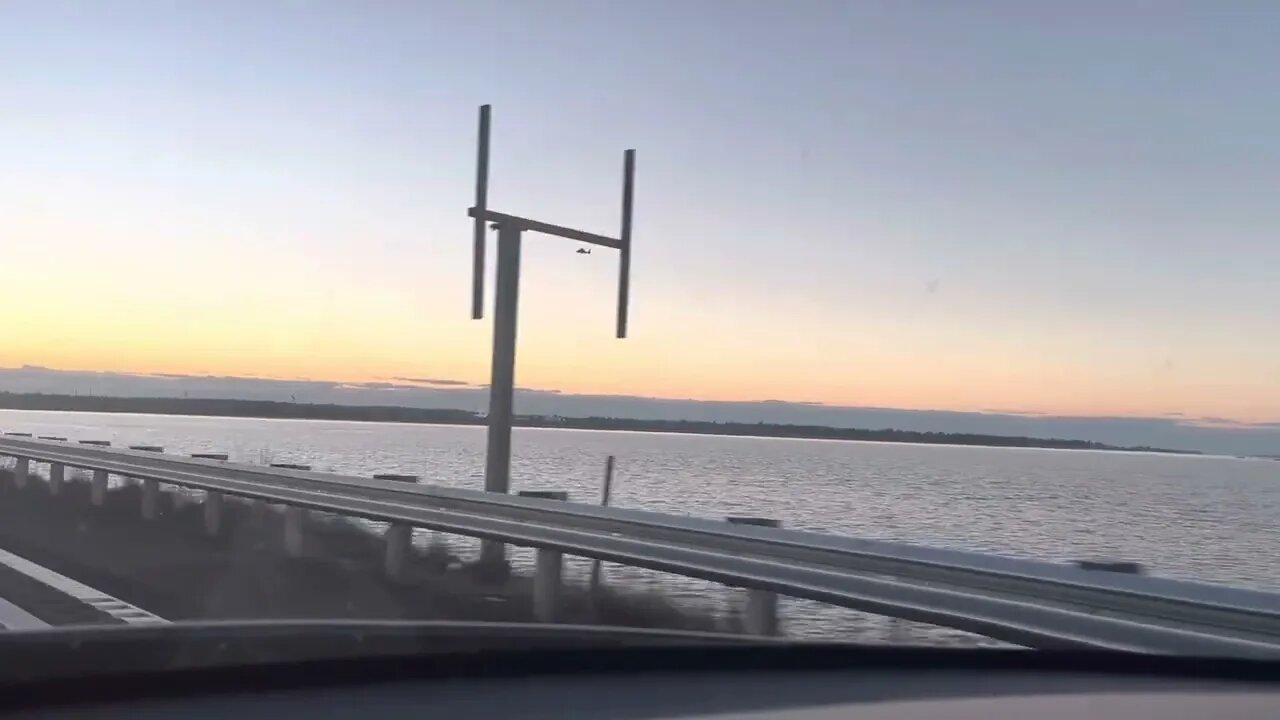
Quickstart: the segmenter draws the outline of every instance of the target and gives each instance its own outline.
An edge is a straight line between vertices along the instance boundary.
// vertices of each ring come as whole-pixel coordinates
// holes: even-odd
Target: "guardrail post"
[[[387,528],[384,538],[385,545],[384,568],[387,577],[393,580],[398,580],[403,578],[407,562],[410,555],[412,536],[412,526],[399,523],[391,523]],[[420,478],[416,475],[390,474],[374,474],[373,479],[416,484]]]
[[[59,494],[65,481],[65,464],[55,462],[50,464],[49,487],[50,494],[54,496]]]
[[[104,505],[108,486],[108,474],[106,470],[94,469],[92,473],[91,488],[91,503],[95,506],[100,506]]]
[[[558,614],[560,596],[562,591],[563,563],[563,551],[552,548],[536,548],[535,571],[533,594],[533,612],[535,619],[540,622],[555,622]],[[563,491],[520,491],[518,496],[564,501],[568,501],[568,493]]]
[[[15,483],[18,488],[23,488],[26,486],[30,468],[30,460],[27,458],[15,457],[15,464],[13,474]]]
[[[772,636],[779,634],[778,607],[778,595],[772,591],[748,588],[744,618],[744,628],[748,634]],[[732,516],[725,519],[729,522],[735,524],[771,527],[780,527],[780,522],[775,519],[752,517],[738,517]]]

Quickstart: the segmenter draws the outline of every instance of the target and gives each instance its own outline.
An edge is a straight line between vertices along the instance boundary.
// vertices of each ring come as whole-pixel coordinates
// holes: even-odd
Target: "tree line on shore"
[[[127,413],[411,423],[485,425],[485,416],[472,411],[442,408],[416,408],[400,406],[318,404],[261,400],[155,397],[116,397],[81,395],[0,392],[0,408],[29,410]],[[1120,450],[1179,453],[1183,451],[1146,447],[1124,447],[1083,440],[992,435],[969,433],[926,432],[892,429],[865,429],[812,425],[595,417],[569,417],[519,414],[516,418],[517,426],[601,430],[614,430],[814,439],[871,441],[905,443],[1096,450]]]

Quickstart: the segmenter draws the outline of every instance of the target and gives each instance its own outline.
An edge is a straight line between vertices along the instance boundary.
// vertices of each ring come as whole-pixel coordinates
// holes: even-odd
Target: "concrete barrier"
[[[1141,563],[1130,561],[1090,560],[1082,560],[1075,563],[1078,567],[1086,570],[1090,570],[1111,572],[1140,575],[1145,573],[1145,569]]]
[[[32,433],[26,432],[6,432],[2,433],[6,436],[19,437],[25,437],[29,438],[32,437]]]
[[[92,446],[103,447],[107,447],[111,446],[111,441],[103,440],[82,440],[78,443]]]
[[[779,634],[778,607],[778,597],[776,592],[748,588],[746,606],[744,614],[744,628],[748,634],[772,636]],[[726,518],[727,522],[734,524],[770,527],[780,527],[780,522],[776,519],[753,517],[730,516]]]
[[[131,445],[127,447],[132,450],[161,453],[165,452],[163,446],[147,445]]]
[[[392,580],[399,580],[403,578],[408,560],[411,552],[412,532],[412,526],[392,522],[387,528],[384,538],[385,545],[384,568],[387,577]],[[373,475],[374,479],[415,484],[419,481],[419,476],[415,475],[383,473]]]
[[[536,621],[554,623],[558,617],[563,584],[563,552],[557,549],[547,548],[536,548],[535,571],[533,593],[533,613]],[[567,501],[569,497],[568,491],[522,491],[517,494],[522,497]]]
[[[66,441],[67,439],[66,437],[56,436],[46,436],[42,435],[37,438],[43,440],[58,441]]]
[[[203,459],[223,461],[227,461],[230,456],[226,453],[193,453],[189,456],[196,459]]]

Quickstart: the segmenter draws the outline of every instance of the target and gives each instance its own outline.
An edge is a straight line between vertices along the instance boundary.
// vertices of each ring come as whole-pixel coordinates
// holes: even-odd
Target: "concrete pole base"
[[[27,458],[15,458],[15,464],[13,472],[15,483],[18,488],[23,488],[26,486],[30,470],[30,460]]]

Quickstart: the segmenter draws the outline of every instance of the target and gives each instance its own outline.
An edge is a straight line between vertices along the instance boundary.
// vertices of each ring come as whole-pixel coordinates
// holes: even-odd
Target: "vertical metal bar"
[[[615,466],[615,455],[609,455],[606,460],[606,464],[602,490],[601,507],[609,507],[611,499],[611,491]],[[601,585],[602,573],[602,562],[598,559],[593,559],[590,580],[590,587],[591,591],[597,591]]]
[[[475,207],[480,212],[474,221],[473,238],[473,270],[472,315],[473,319],[483,318],[484,296],[485,251],[485,220],[482,212],[487,209],[487,193],[489,162],[490,116],[490,105],[481,105],[479,112],[479,118]]]
[[[627,149],[624,154],[624,185],[622,203],[622,215],[620,237],[620,257],[616,337],[624,339],[627,335],[631,250],[635,157],[635,149]]]
[[[493,346],[485,476],[485,491],[507,493],[510,489],[510,467],[516,343],[521,245],[521,228],[508,223],[499,227]],[[505,544],[499,541],[487,540],[482,542],[480,563],[485,565],[505,563]]]

